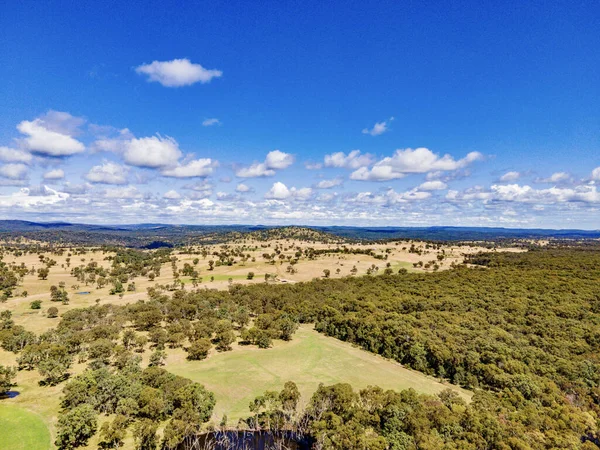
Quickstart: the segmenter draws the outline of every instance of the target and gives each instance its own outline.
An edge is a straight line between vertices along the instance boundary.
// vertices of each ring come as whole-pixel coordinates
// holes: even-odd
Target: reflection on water
[[[1,399],[14,398],[21,394],[17,391],[10,391],[6,393],[1,395],[0,396],[0,401]]]
[[[189,440],[180,446],[179,450],[309,450],[311,447],[311,440],[305,437],[300,437],[288,431],[279,432],[257,431],[216,431],[214,432],[206,433]]]

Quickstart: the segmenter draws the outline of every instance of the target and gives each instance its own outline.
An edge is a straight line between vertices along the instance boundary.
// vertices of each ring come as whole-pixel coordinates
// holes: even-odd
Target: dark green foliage
[[[57,438],[55,443],[59,450],[64,450],[72,449],[86,445],[89,438],[95,434],[97,427],[97,415],[90,405],[84,404],[62,413],[59,416],[57,427]]]
[[[127,417],[123,415],[117,415],[112,422],[105,422],[100,429],[100,439],[101,437],[100,446],[103,448],[111,448],[116,449],[122,447],[124,438],[125,438],[128,425],[129,425],[129,421]]]
[[[42,309],[41,308],[42,300],[35,300],[30,303],[30,308],[36,310]]]
[[[158,428],[158,423],[146,418],[138,420],[134,425],[133,432],[136,450],[152,450],[156,449],[157,443],[157,439],[156,432]]]
[[[187,357],[188,360],[202,360],[206,358],[210,349],[212,345],[209,339],[204,338],[200,338],[200,339],[193,341],[191,345],[187,349],[188,354]]]
[[[15,385],[14,380],[16,376],[16,369],[12,367],[6,367],[0,364],[0,396],[5,394]]]

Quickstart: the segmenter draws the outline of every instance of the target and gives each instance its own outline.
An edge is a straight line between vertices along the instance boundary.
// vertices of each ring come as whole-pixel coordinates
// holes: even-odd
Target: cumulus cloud
[[[73,137],[76,128],[73,124],[80,123],[78,119],[73,117],[66,113],[61,113],[51,114],[49,119],[48,115],[29,121],[22,121],[17,126],[18,131],[27,136],[21,140],[24,147],[32,152],[45,156],[56,157],[64,157],[82,153],[85,149],[85,145]],[[59,120],[58,114],[63,120]]]
[[[352,173],[350,178],[354,180],[367,181],[384,181],[401,178],[409,174],[420,173],[424,173],[436,171],[450,171],[462,169],[474,162],[483,159],[483,155],[478,152],[472,152],[468,154],[460,160],[456,160],[451,156],[447,154],[441,157],[430,150],[426,148],[409,149],[409,148],[404,150],[398,148],[392,157],[386,157],[379,161],[370,169],[366,167],[362,167]]]
[[[250,178],[271,176],[275,175],[276,170],[284,169],[292,165],[295,159],[293,155],[277,150],[275,150],[268,153],[263,163],[255,163],[248,167],[242,168],[236,171],[236,176],[243,178]]]
[[[93,166],[85,176],[85,179],[93,183],[103,184],[118,185],[128,184],[128,169],[125,167],[113,162],[105,162],[101,165]]]
[[[338,186],[342,184],[342,179],[338,178],[335,179],[323,180],[322,180],[318,183],[317,183],[316,187],[320,189],[329,189]]]
[[[218,163],[208,158],[203,158],[201,159],[193,160],[175,167],[161,170],[161,174],[164,176],[178,178],[184,178],[205,177],[211,175]]]
[[[168,199],[172,199],[172,200],[181,198],[181,196],[177,191],[173,190],[170,190],[165,193],[164,192],[163,198]]]
[[[591,176],[592,180],[596,181],[600,181],[600,167],[596,167],[592,172]]]
[[[286,200],[294,198],[300,200],[306,200],[311,197],[313,192],[311,188],[302,188],[298,189],[294,187],[288,188],[284,183],[280,182],[275,182],[269,191],[263,196],[267,199],[278,200]]]
[[[324,156],[324,163],[325,167],[330,167],[352,169],[358,169],[358,168],[370,165],[373,161],[372,155],[368,154],[361,154],[361,150],[353,150],[346,155],[344,152],[338,152]]]
[[[170,61],[154,61],[149,64],[144,64],[139,66],[135,69],[138,74],[146,75],[149,82],[157,82],[166,87],[178,87],[190,85],[200,82],[202,84],[210,82],[213,78],[218,78],[222,76],[222,71],[214,69],[206,69],[199,64],[192,63],[189,59],[175,59]]]
[[[513,182],[517,180],[521,177],[520,173],[516,171],[511,171],[506,173],[500,177],[499,181],[504,182]]]
[[[44,180],[58,180],[63,179],[65,175],[63,170],[61,169],[56,169],[45,172],[43,176]]]
[[[378,122],[370,129],[366,128],[362,130],[363,135],[364,134],[368,134],[372,136],[377,136],[382,134],[389,130],[389,122],[392,122],[394,119],[394,117],[390,117],[387,121]]]
[[[208,158],[192,159],[192,153],[185,158],[176,140],[171,137],[164,137],[158,134],[154,136],[138,138],[133,137],[128,129],[119,131],[119,136],[115,138],[98,139],[92,146],[96,151],[108,151],[120,154],[127,164],[138,167],[152,169],[158,169],[164,177],[184,178],[205,177],[212,174],[219,162]]]
[[[207,127],[217,125],[221,125],[221,123],[219,119],[215,118],[207,118],[209,119],[205,119],[202,123],[202,126]]]
[[[424,191],[443,190],[447,188],[447,184],[439,180],[436,180],[432,181],[427,181],[421,184],[418,188],[419,190]]]
[[[15,149],[3,146],[0,146],[0,161],[4,162],[23,163],[30,163],[32,160],[32,156],[29,152],[19,149]]]
[[[240,193],[246,193],[251,191],[252,189],[248,186],[245,184],[241,183],[239,184],[238,184],[235,190]]]
[[[26,165],[19,163],[11,163],[5,164],[0,166],[0,177],[7,178],[13,180],[19,180],[23,179],[27,175],[28,169]]]
[[[137,138],[131,139],[126,143],[123,158],[128,164],[140,167],[149,168],[162,168],[176,165],[182,153],[177,142],[173,138],[157,135],[151,137]]]

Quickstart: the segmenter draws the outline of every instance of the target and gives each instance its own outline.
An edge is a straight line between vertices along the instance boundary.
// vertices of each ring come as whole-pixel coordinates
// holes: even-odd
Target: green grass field
[[[0,400],[0,450],[46,450],[51,448],[51,444],[50,433],[43,420],[36,414],[27,410],[14,405],[9,405]]]
[[[280,390],[285,382],[290,380],[296,382],[302,394],[302,400],[305,404],[320,383],[331,384],[342,382],[350,383],[355,389],[377,384],[382,388],[399,390],[411,388],[423,393],[434,394],[450,387],[458,391],[463,398],[470,400],[471,392],[450,385],[442,384],[436,379],[405,368],[398,364],[335,339],[321,335],[308,326],[301,326],[291,342],[277,342],[273,349],[261,350],[254,347],[235,347],[233,351],[213,355],[204,361],[185,361],[185,351],[172,352],[165,366],[169,371],[201,383],[216,394],[217,402],[214,419],[218,421],[226,413],[230,424],[234,424],[238,419],[249,415],[248,406],[251,400],[266,390]]]

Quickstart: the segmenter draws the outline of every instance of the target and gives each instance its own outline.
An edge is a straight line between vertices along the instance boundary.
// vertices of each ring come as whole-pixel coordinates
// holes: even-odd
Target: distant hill
[[[561,230],[545,229],[527,229],[492,227],[445,227],[441,226],[431,227],[355,227],[331,226],[329,227],[319,227],[320,230],[344,237],[354,239],[376,240],[385,239],[415,239],[449,241],[497,240],[508,239],[541,239],[545,238],[564,239],[600,239],[600,230],[587,230],[565,229]]]
[[[14,220],[0,220],[0,237],[22,237],[57,243],[64,243],[84,245],[123,245],[133,247],[148,248],[199,243],[218,243],[234,239],[247,238],[260,240],[279,239],[299,239],[324,242],[337,242],[341,240],[364,241],[402,239],[415,239],[435,241],[492,241],[522,239],[600,239],[600,230],[587,231],[580,230],[522,229],[481,227],[392,227],[294,226],[232,225],[181,225],[159,224],[95,225],[60,222],[37,222]]]

